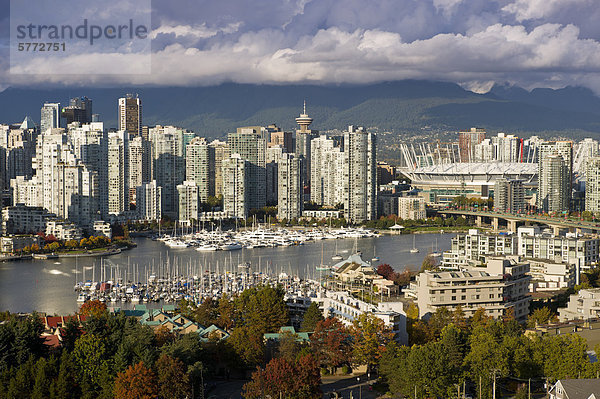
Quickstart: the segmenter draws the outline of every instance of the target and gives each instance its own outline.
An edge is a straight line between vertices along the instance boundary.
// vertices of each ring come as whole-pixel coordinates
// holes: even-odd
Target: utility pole
[[[482,388],[481,375],[479,378],[479,399],[482,399]]]
[[[493,373],[493,399],[496,399],[496,371],[494,368]]]

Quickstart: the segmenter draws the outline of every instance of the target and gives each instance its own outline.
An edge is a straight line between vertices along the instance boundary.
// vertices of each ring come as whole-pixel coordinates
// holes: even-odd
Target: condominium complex
[[[228,134],[228,144],[231,154],[238,154],[241,158],[247,162],[245,169],[244,176],[247,181],[246,206],[248,209],[260,209],[266,205],[266,172],[265,168],[266,146],[266,141],[264,137],[264,128],[258,127],[245,127],[237,129],[237,132]]]
[[[540,145],[539,150],[538,184],[537,201],[538,209],[547,212],[560,212],[569,211],[570,207],[572,171],[573,169],[573,146],[571,141],[556,141],[554,142],[545,142]]]
[[[223,190],[223,211],[231,217],[236,218],[246,218],[249,210],[248,203],[248,180],[246,177],[246,173],[249,162],[241,158],[240,154],[234,153],[229,158],[222,160]]]
[[[515,235],[504,235],[480,233],[477,229],[472,229],[466,234],[459,233],[451,239],[451,250],[443,253],[442,264],[443,268],[455,269],[457,270],[463,267],[476,264],[481,264],[488,257],[493,256],[516,255],[518,250],[518,237]]]
[[[484,129],[476,128],[472,128],[468,130],[464,130],[459,132],[459,140],[460,162],[472,162],[475,158],[475,147],[485,139],[486,132]]]
[[[180,223],[187,225],[191,225],[193,222],[198,220],[199,204],[199,189],[195,182],[186,180],[181,184],[177,186],[178,200],[178,219]]]
[[[136,209],[139,219],[143,220],[160,221],[162,217],[161,211],[162,207],[161,203],[162,197],[162,189],[154,179],[152,182],[143,183],[136,188],[136,197],[137,201],[136,205]]]
[[[600,318],[600,288],[591,288],[589,289],[580,289],[577,293],[570,295],[569,301],[566,308],[559,308],[559,319],[563,321],[580,319],[584,320],[596,318]]]
[[[416,296],[420,317],[424,317],[435,312],[438,308],[443,307],[453,310],[460,306],[466,317],[471,317],[480,308],[485,309],[486,314],[497,319],[502,318],[511,308],[514,313],[514,317],[518,320],[525,320],[529,312],[529,304],[530,300],[528,288],[531,277],[526,274],[529,270],[529,264],[505,258],[488,258],[486,267],[477,267],[467,268],[461,271],[426,271],[418,275],[415,282],[411,284],[411,295]]]
[[[502,178],[497,180],[494,186],[494,210],[498,212],[520,213],[525,210],[524,189],[523,181],[519,180],[510,180]]]
[[[600,157],[592,157],[587,160],[587,164],[585,176],[586,177],[585,190],[585,210],[595,213],[600,213]]]
[[[290,220],[302,217],[303,203],[302,165],[302,158],[299,158],[292,154],[283,154],[278,165],[278,209],[277,218],[281,220],[284,219]]]
[[[344,207],[346,219],[353,223],[359,223],[368,220],[372,220],[376,218],[377,214],[377,200],[376,145],[376,138],[375,134],[366,132],[363,128],[358,128],[354,126],[349,126],[348,130],[344,134],[344,178],[343,182],[344,190]]]
[[[600,239],[588,237],[564,237],[545,235],[521,235],[519,242],[518,255],[528,258],[542,259],[578,265],[581,269],[588,269],[598,262]]]
[[[60,103],[45,103],[41,110],[41,114],[40,131],[43,135],[50,129],[61,128],[61,117],[60,110],[61,112],[61,107]]]
[[[129,134],[123,130],[116,132],[109,132],[108,137],[108,213],[115,215],[121,214],[129,210],[129,203],[130,198],[129,185],[130,178],[129,173]]]
[[[186,180],[193,182],[198,188],[199,201],[206,202],[209,196],[215,196],[215,148],[209,144],[204,138],[197,137],[192,139],[190,143],[186,146],[185,164],[186,174]]]
[[[325,134],[311,140],[311,185],[310,198],[313,203],[327,207],[333,207],[343,202],[344,198],[344,186],[339,183],[343,181],[344,165],[344,155],[339,138],[329,138]]]
[[[421,220],[426,219],[425,199],[418,197],[398,197],[398,212],[397,216],[401,219],[407,220]]]

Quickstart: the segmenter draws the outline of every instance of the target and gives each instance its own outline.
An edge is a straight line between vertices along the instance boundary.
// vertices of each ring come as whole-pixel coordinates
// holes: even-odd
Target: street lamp
[[[362,386],[360,384],[360,376],[358,376],[357,379],[357,381],[359,385],[359,399],[362,399]]]

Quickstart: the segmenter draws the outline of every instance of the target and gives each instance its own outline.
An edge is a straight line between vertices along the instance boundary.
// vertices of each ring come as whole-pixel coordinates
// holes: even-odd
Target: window
[[[452,296],[452,301],[455,301],[456,300],[456,296]]]

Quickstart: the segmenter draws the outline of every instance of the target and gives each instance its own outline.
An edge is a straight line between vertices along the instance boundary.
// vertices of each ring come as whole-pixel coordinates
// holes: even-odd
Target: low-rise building
[[[600,243],[600,239],[591,237],[573,237],[553,236],[546,234],[534,235],[534,236],[522,234],[519,239],[519,243],[518,254],[526,258],[551,260],[557,262],[563,262],[577,265],[583,270],[589,269],[593,265],[598,263]]]
[[[572,287],[579,283],[578,278],[579,274],[576,265],[560,262],[555,262],[547,260],[533,260],[529,260],[530,268],[529,274],[532,278],[529,288],[529,292],[550,291],[556,291]]]
[[[577,293],[570,296],[569,301],[566,308],[559,308],[559,319],[563,321],[579,319],[588,319],[600,317],[600,288],[593,288],[589,289],[582,289]]]
[[[408,336],[406,330],[406,315],[403,309],[403,304],[399,302],[397,303],[383,302],[376,305],[354,298],[350,293],[342,291],[326,291],[323,293],[319,293],[315,299],[319,305],[323,312],[325,317],[337,317],[344,324],[350,326],[362,313],[368,313],[384,321],[385,325],[394,333],[394,339],[401,344],[408,344]]]
[[[600,398],[600,379],[596,378],[597,379],[566,379],[558,380],[550,389],[548,394],[550,399],[596,399]]]
[[[13,206],[9,206],[2,209],[2,234],[34,234],[45,230],[46,222],[51,215],[42,207],[37,207],[27,206],[23,204],[18,204]]]
[[[92,228],[94,235],[98,236],[102,236],[106,237],[110,239],[112,238],[112,231],[110,223],[103,221],[99,220],[101,221],[95,221]]]
[[[302,218],[312,218],[321,219],[336,218],[340,218],[342,214],[343,213],[339,210],[303,210],[302,213]]]
[[[515,255],[518,250],[518,238],[516,235],[504,234],[492,234],[482,233],[475,229],[471,229],[465,234],[457,234],[451,241],[451,249],[443,253],[442,262],[442,268],[458,270],[463,267],[472,266],[480,264],[484,261],[486,257],[495,256],[500,256]]]
[[[6,253],[12,253],[20,251],[26,247],[30,247],[35,244],[35,245],[42,246],[42,242],[41,237],[37,236],[4,236],[0,237],[0,246],[1,252]]]
[[[82,233],[81,229],[71,222],[62,221],[58,220],[52,220],[47,222],[46,226],[45,235],[53,235],[57,239],[62,241],[66,241],[74,239],[79,241],[82,237]]]
[[[475,267],[465,268],[461,271],[426,271],[418,275],[415,282],[411,283],[410,296],[416,297],[419,310],[419,317],[424,318],[442,306],[454,311],[459,305],[467,317],[471,316],[480,308],[484,308],[487,315],[496,318],[501,318],[509,309],[513,309],[515,318],[522,321],[528,316],[530,298],[528,288],[531,277],[527,275],[529,268],[529,263],[518,263],[514,258],[500,257],[487,258],[487,267]]]

